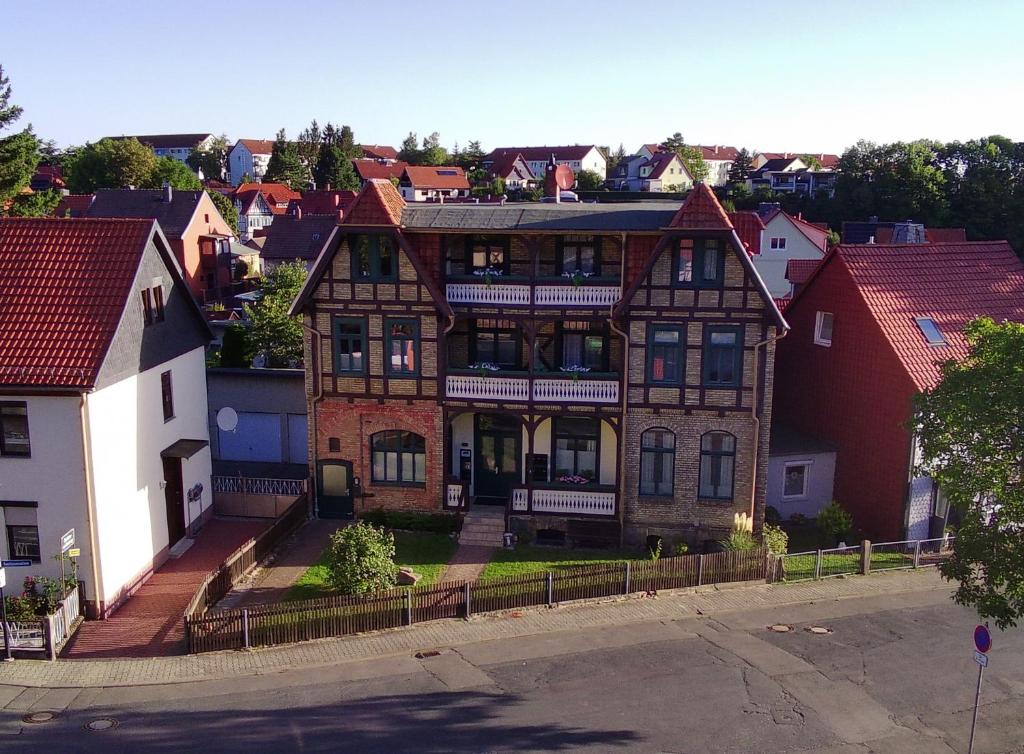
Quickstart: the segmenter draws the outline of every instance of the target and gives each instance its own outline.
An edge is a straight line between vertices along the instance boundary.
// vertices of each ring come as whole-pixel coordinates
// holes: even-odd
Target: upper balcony
[[[447,300],[453,304],[477,304],[502,306],[581,308],[608,308],[621,298],[622,290],[618,282],[599,278],[591,278],[577,284],[569,280],[555,278],[518,282],[513,278],[496,277],[487,283],[468,279],[460,282],[447,282],[446,287]]]

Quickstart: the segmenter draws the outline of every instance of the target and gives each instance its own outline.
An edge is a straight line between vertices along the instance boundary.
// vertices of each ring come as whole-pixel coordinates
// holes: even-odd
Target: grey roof
[[[403,209],[402,224],[410,229],[493,230],[547,230],[578,231],[655,231],[668,226],[681,205],[680,201],[647,201],[631,203],[549,203],[479,204],[410,204]]]
[[[172,239],[180,239],[192,218],[203,192],[193,191],[173,190],[171,202],[165,202],[163,190],[100,189],[96,193],[93,201],[86,213],[86,217],[147,218],[156,219],[165,235]]]
[[[770,443],[769,456],[779,456],[836,452],[836,446],[810,435],[795,430],[788,426],[777,421],[773,421],[770,434]]]
[[[301,219],[293,215],[277,215],[267,230],[266,240],[259,255],[265,259],[276,259],[291,260],[300,259],[308,261],[315,259],[326,243],[338,221],[336,215],[304,215]]]

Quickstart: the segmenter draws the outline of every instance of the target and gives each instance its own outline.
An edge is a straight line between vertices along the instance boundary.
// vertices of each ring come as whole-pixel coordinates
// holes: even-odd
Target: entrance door
[[[352,474],[353,467],[350,461],[320,461],[318,465],[318,509],[320,518],[352,518],[354,514]]]
[[[521,483],[520,461],[521,453],[521,428],[517,419],[511,416],[476,414],[476,459],[474,481],[474,493],[478,504],[506,505],[513,486]]]
[[[163,476],[165,483],[165,500],[169,547],[172,547],[185,536],[186,529],[181,459],[167,457],[162,459],[163,465]]]

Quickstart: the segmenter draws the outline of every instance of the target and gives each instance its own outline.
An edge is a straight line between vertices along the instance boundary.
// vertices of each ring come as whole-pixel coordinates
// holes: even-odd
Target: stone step
[[[460,537],[459,541],[460,545],[495,547],[501,547],[504,541],[500,538],[496,539],[490,538],[474,538],[468,539]]]
[[[468,529],[491,530],[504,530],[504,521],[487,522],[465,521],[462,528],[464,531]]]

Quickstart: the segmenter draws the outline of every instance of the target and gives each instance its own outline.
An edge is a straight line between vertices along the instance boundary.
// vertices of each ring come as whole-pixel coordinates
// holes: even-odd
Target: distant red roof
[[[925,234],[928,241],[934,243],[963,243],[967,241],[966,228],[926,228]]]
[[[711,160],[734,161],[737,157],[739,153],[738,149],[732,146],[723,146],[715,145],[711,146],[701,145],[693,145],[702,151],[703,158],[706,160]]]
[[[656,153],[640,166],[643,167],[650,166],[652,169],[647,178],[654,179],[661,179],[669,166],[676,162],[683,172],[683,174],[692,181],[692,177],[674,152],[664,151]]]
[[[91,204],[94,198],[94,194],[84,194],[80,195],[70,194],[62,197],[54,212],[54,217],[80,217],[84,216]]]
[[[145,247],[156,225],[153,219],[104,219],[6,218],[0,221],[0,384],[14,385],[87,388],[93,386],[129,298]]]
[[[455,166],[407,166],[404,172],[402,182],[408,181],[413,188],[420,189],[466,190],[470,188],[468,180],[462,168]]]
[[[345,223],[356,225],[400,225],[405,202],[398,190],[388,179],[371,179],[366,183],[349,209],[344,219]]]
[[[276,215],[286,213],[290,200],[301,200],[302,195],[284,184],[270,182],[241,184],[235,191],[234,198],[241,202],[243,215],[248,212],[257,195],[263,195],[272,213]]]
[[[786,279],[791,283],[795,285],[802,285],[808,281],[821,262],[821,259],[789,259],[787,263],[785,275]]]
[[[788,297],[784,297],[782,298],[774,298],[773,300],[776,306],[780,312],[785,312],[785,311],[792,299]]]
[[[795,158],[802,158],[806,156],[816,158],[825,170],[832,170],[837,167],[840,157],[839,155],[825,153],[803,152],[763,152],[758,153],[768,160],[791,160]]]
[[[389,164],[385,164],[372,159],[354,159],[353,166],[360,179],[364,181],[375,179],[381,179],[400,178],[408,164],[403,161],[399,161]]]
[[[573,145],[567,146],[514,147],[494,149],[485,159],[486,162],[493,162],[507,154],[522,154],[524,159],[528,161],[535,161],[548,160],[554,154],[556,161],[575,161],[584,159],[595,147],[594,145]]]
[[[489,169],[491,175],[497,177],[507,180],[511,178],[515,180],[533,180],[536,178],[520,153],[506,153],[496,158]]]
[[[699,229],[733,230],[733,226],[729,218],[712,190],[705,183],[698,183],[693,188],[672,220],[669,226],[678,228]]]
[[[235,144],[242,144],[253,154],[262,154],[271,155],[275,141],[276,140],[243,139],[239,139]]]
[[[355,200],[357,192],[349,190],[324,190],[322,191],[304,191],[300,200],[292,200],[289,207],[290,212],[294,211],[294,206],[299,206],[304,214],[335,214],[346,209]]]
[[[736,211],[727,214],[749,254],[755,255],[760,254],[761,237],[765,227],[761,217],[754,211]]]
[[[384,145],[364,145],[359,145],[365,157],[374,159],[397,160],[398,154],[397,150],[393,147]]]

